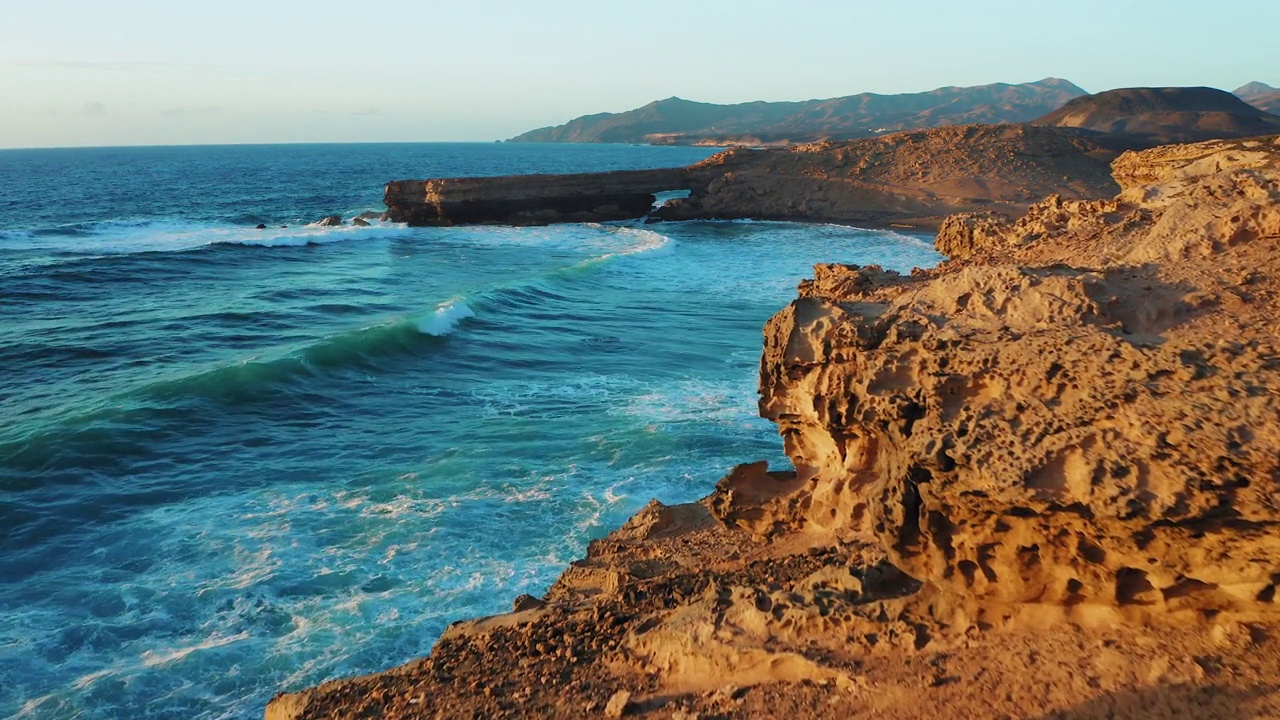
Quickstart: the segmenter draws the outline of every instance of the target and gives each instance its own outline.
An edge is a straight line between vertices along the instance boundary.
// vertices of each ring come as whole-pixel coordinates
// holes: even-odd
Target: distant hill
[[[1257,108],[1275,114],[1280,114],[1280,89],[1256,81],[1247,84],[1235,90],[1233,94]]]
[[[868,93],[832,99],[795,102],[753,102],[730,105],[700,103],[673,97],[622,113],[604,113],[581,117],[559,126],[537,129],[511,139],[515,142],[636,143],[697,145],[750,144],[776,144],[861,138],[891,131],[976,123],[1018,123],[1040,116],[1085,93],[1081,88],[1065,80],[1050,78],[1036,82],[1020,84],[999,83],[973,87],[946,87],[928,92],[891,95]]]
[[[1224,91],[1205,87],[1133,88],[1112,90],[1073,99],[1061,108],[1032,121],[1032,125],[1078,128],[1133,138],[1147,144],[1182,143],[1221,138],[1245,137],[1280,133],[1280,117],[1263,111]]]

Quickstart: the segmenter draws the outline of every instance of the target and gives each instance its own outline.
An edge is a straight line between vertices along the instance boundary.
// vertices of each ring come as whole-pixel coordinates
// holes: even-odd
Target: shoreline
[[[353,717],[773,717],[1031,718],[1272,717],[1280,712],[1279,540],[1264,530],[1280,521],[1273,499],[1280,476],[1280,336],[1267,320],[1280,311],[1280,188],[1280,138],[1166,147],[1120,157],[1112,167],[1123,192],[1108,200],[1041,200],[1017,221],[989,217],[948,238],[950,262],[908,277],[873,267],[818,265],[796,300],[766,324],[759,389],[761,415],[777,423],[794,471],[770,472],[764,463],[736,467],[703,501],[669,507],[655,500],[568,567],[543,598],[518,597],[512,613],[453,624],[427,656],[398,668],[275,697],[267,720]]]

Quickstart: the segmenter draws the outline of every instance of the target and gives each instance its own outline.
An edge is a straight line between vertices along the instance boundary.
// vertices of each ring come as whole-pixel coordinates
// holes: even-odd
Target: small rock
[[[264,224],[259,224],[255,226],[255,229],[261,230],[266,229],[266,225]]]
[[[359,217],[357,217],[352,220],[352,225],[360,227],[366,227],[371,226],[369,222]]]
[[[335,215],[330,215],[316,222],[315,225],[322,227],[334,227],[343,225],[343,220],[341,216]]]
[[[539,609],[545,605],[544,601],[534,596],[527,594],[523,594],[516,598],[513,604],[513,612],[520,612],[528,610]]]
[[[624,716],[629,708],[631,697],[631,692],[623,690],[614,694],[607,704],[604,713],[605,717],[612,718],[620,718]]]

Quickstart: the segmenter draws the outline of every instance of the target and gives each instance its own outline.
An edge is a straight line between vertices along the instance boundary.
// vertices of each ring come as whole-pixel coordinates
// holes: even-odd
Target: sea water
[[[686,165],[708,155],[705,149],[619,146],[427,144],[0,151],[0,715],[33,718],[254,718],[274,692],[391,667],[427,653],[448,622],[506,610],[520,593],[541,594],[586,547],[655,497],[671,504],[699,498],[735,464],[763,459],[787,466],[774,427],[757,417],[755,388],[763,322],[788,302],[814,262],[876,263],[901,271],[938,262],[928,238],[828,225],[735,222],[577,224],[537,228],[314,227],[306,224],[327,214],[377,210],[384,181],[407,177],[589,171]]]

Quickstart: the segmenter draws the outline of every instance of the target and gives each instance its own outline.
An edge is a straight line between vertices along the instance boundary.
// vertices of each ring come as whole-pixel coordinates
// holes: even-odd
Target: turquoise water
[[[355,145],[0,152],[0,520],[0,716],[257,718],[270,695],[342,675],[380,670],[425,654],[449,621],[506,610],[517,594],[543,592],[568,562],[654,496],[671,503],[699,498],[734,464],[763,458],[785,465],[774,427],[756,417],[754,389],[762,322],[790,300],[815,261],[878,263],[902,270],[938,261],[927,239],[841,227],[762,223],[568,225],[545,228],[315,228],[300,224],[318,217],[378,208],[382,182],[400,177],[598,170],[682,165],[706,156],[704,149],[523,145]]]

